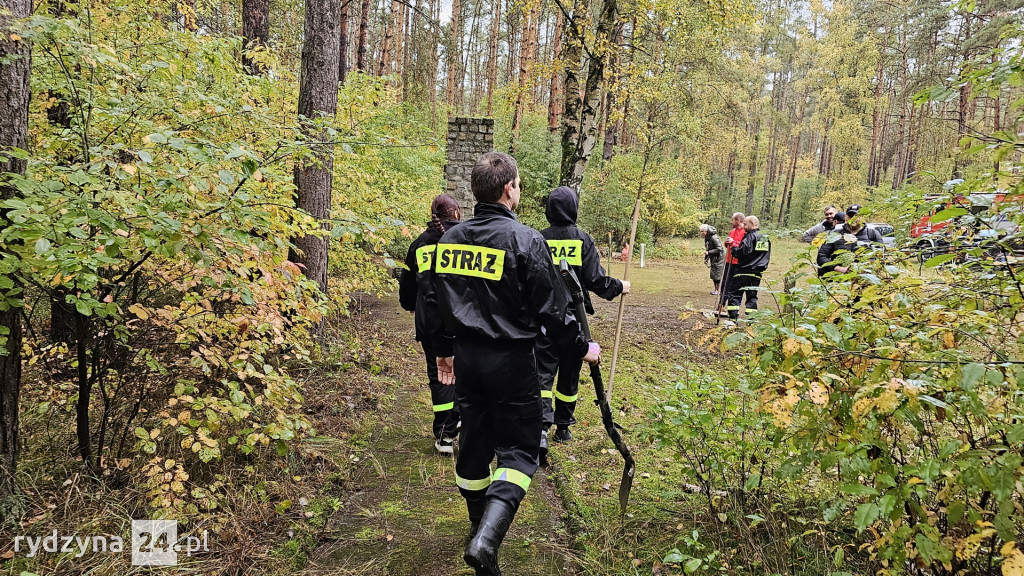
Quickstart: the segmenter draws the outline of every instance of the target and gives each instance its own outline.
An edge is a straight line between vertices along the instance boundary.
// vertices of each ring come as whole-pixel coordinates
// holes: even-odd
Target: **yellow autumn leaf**
[[[177,418],[179,422],[184,423],[188,422],[192,416],[190,411],[184,410],[179,414]]]
[[[812,382],[808,389],[808,394],[811,401],[816,405],[823,406],[827,404],[829,400],[829,394],[827,389],[819,382]]]
[[[130,164],[122,164],[121,166],[122,170],[123,170],[129,174],[134,176],[137,172],[137,168],[134,165]]]
[[[801,350],[801,346],[799,341],[794,338],[790,337],[785,340],[782,347],[784,356],[788,358]]]
[[[943,345],[945,349],[950,349],[955,347],[955,337],[953,333],[948,331],[943,333]]]
[[[957,544],[957,556],[962,560],[967,560],[973,558],[980,549],[982,542],[986,539],[995,534],[995,529],[986,529],[981,532],[973,534]]]
[[[1024,553],[1017,549],[1013,549],[1010,554],[1005,557],[1002,567],[1002,576],[1024,576]]]
[[[149,315],[145,308],[138,304],[134,304],[127,309],[140,319],[144,321],[148,319]]]

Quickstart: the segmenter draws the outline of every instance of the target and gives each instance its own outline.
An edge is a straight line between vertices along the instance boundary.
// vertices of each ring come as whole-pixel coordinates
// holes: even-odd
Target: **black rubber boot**
[[[464,554],[464,559],[469,566],[473,567],[477,576],[502,576],[498,564],[498,549],[509,528],[515,513],[515,508],[510,504],[502,500],[494,499],[489,499],[480,522],[478,531],[470,541]]]
[[[475,535],[478,530],[481,519],[483,515],[486,503],[486,500],[466,500],[467,506],[468,514],[471,525],[469,536],[467,539],[467,543]]]
[[[548,430],[542,430],[540,443],[539,448],[539,461],[540,465],[545,467],[548,466],[548,453],[549,449],[548,444]]]
[[[558,443],[562,443],[572,441],[573,437],[568,427],[557,427],[555,433],[553,436],[553,440]]]

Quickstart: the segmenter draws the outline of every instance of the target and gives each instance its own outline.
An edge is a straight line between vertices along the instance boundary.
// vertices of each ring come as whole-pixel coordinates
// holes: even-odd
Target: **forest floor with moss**
[[[620,520],[616,494],[622,463],[601,425],[588,375],[582,378],[574,442],[552,446],[550,467],[539,470],[502,549],[500,562],[506,575],[671,573],[672,567],[660,564],[665,552],[706,518],[686,503],[698,498],[680,487],[694,482],[683,477],[679,463],[670,453],[640,444],[629,432],[649,418],[660,389],[681,380],[690,369],[717,369],[725,365],[713,319],[700,312],[714,306],[710,279],[698,253],[680,259],[648,261],[645,269],[634,266],[630,273],[635,289],[628,297],[612,404],[638,461],[629,514]],[[436,454],[430,432],[431,410],[422,354],[413,337],[412,316],[400,310],[393,295],[379,299],[365,298],[354,316],[353,327],[364,333],[376,333],[385,341],[372,368],[389,385],[376,413],[366,418],[354,439],[351,474],[338,497],[341,504],[319,534],[305,570],[311,574],[411,574],[426,575],[473,574],[461,559],[468,526],[464,504],[455,486],[453,459]],[[618,302],[596,301],[593,322],[595,338],[604,346],[604,373],[607,380]],[[788,263],[787,256],[777,256],[768,276],[775,290]],[[624,265],[615,260],[609,273],[621,278]],[[798,248],[787,240],[779,252],[788,255]],[[762,305],[776,306],[771,297],[765,294]]]

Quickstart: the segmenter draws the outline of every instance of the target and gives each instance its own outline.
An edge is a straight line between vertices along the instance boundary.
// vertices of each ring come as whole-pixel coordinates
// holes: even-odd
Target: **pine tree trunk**
[[[594,50],[589,63],[584,97],[581,104],[578,128],[575,141],[566,141],[570,135],[568,129],[563,135],[561,184],[572,188],[578,192],[583,179],[585,169],[596,143],[597,127],[597,117],[600,105],[605,65],[606,61],[614,55],[611,39],[614,31],[617,9],[617,0],[604,0],[596,29],[594,46],[603,47]],[[577,14],[574,10],[574,21]]]
[[[906,149],[908,141],[906,137],[907,126],[906,122],[907,92],[908,61],[907,54],[907,43],[906,32],[901,28],[900,36],[901,46],[901,59],[900,76],[901,90],[898,99],[900,108],[896,142],[897,150],[897,155],[893,171],[893,189],[900,189],[904,180],[903,167],[908,153]]]
[[[609,88],[606,92],[606,105],[604,116],[606,124],[603,141],[602,159],[606,162],[612,159],[617,142],[618,130],[618,123],[625,121],[622,119],[617,119],[615,123],[611,121],[612,115],[616,105],[616,97],[615,90]],[[617,51],[610,64],[609,78],[614,81],[621,65],[620,53]],[[621,21],[616,23],[616,28],[614,36],[614,42],[616,46],[621,45],[622,41],[624,24]]]
[[[0,96],[0,169],[0,173],[25,174],[27,161],[3,156],[3,152],[10,148],[28,149],[28,112],[30,96],[29,78],[31,65],[31,47],[27,41],[11,39],[11,17],[21,19],[30,16],[32,8],[31,0],[1,0],[0,5]],[[0,332],[7,333],[0,337],[0,387],[0,498],[12,494],[15,489],[14,476],[16,469],[18,446],[18,414],[20,389],[22,336],[21,307],[9,307],[0,311]],[[0,201],[21,195],[14,187],[0,186]],[[9,225],[6,211],[0,211],[0,227]],[[21,285],[15,284],[12,290],[19,289]]]
[[[874,92],[874,101],[872,121],[872,134],[868,170],[868,187],[876,187],[880,179],[878,172],[878,159],[880,145],[879,141],[880,131],[880,104],[883,85],[884,63],[884,51],[880,47],[880,52],[876,69],[876,84]]]
[[[457,53],[460,63],[457,72],[457,82],[455,104],[457,108],[463,111],[471,109],[465,102],[467,81],[469,80],[470,60],[471,56],[476,56],[475,48],[478,35],[470,33],[467,43],[461,47]],[[481,11],[482,2],[478,1],[473,4],[473,12],[471,18],[468,19],[468,30],[472,31],[477,29],[478,24]],[[462,39],[462,33],[460,29],[460,42]]]
[[[553,36],[552,59],[552,74],[550,80],[550,90],[548,106],[548,127],[551,132],[555,132],[558,128],[560,121],[561,108],[564,103],[563,100],[560,69],[562,68],[561,63],[562,41],[564,26],[564,15],[560,7],[555,6],[556,18]]]
[[[749,171],[746,194],[746,199],[745,214],[751,215],[753,211],[754,199],[755,183],[758,161],[757,163],[760,140],[760,119],[759,115],[754,124],[753,135],[754,133],[754,143],[749,160]]]
[[[340,12],[341,0],[307,0],[305,16],[298,108],[298,113],[303,133],[311,141],[324,141],[329,136],[323,131],[318,131],[312,124],[312,120],[324,115],[332,116],[336,113],[338,89],[339,32],[337,28]],[[314,144],[312,148],[317,161],[295,166],[294,174],[296,193],[296,206],[320,221],[325,230],[329,229],[332,184],[333,146],[329,144]],[[328,236],[301,236],[294,239],[295,248],[289,252],[289,259],[303,266],[305,275],[317,283],[325,295],[327,290]]]
[[[405,63],[406,41],[406,32],[409,7],[406,2],[398,2],[399,10],[397,32],[394,39],[395,45],[395,56],[394,73],[398,74],[401,82],[403,99],[405,99]]]
[[[490,36],[488,46],[487,100],[486,115],[490,118],[493,114],[493,101],[497,78],[498,43],[500,33],[501,11],[501,0],[493,0],[492,6]]]
[[[356,67],[358,71],[367,72],[367,37],[368,33],[371,8],[371,4],[370,0],[362,0],[360,10],[360,22],[358,34],[357,55],[357,60]]]
[[[348,71],[349,24],[350,4],[352,0],[345,0],[343,3],[339,20],[339,83],[344,84]]]
[[[391,73],[392,45],[398,12],[400,4],[396,1],[392,0],[391,9],[391,13],[387,18],[382,46],[377,75],[383,76]]]
[[[530,98],[529,91],[532,70],[537,41],[537,27],[539,23],[539,2],[535,0],[528,0],[523,30],[523,48],[520,59],[519,81],[511,131],[510,152],[514,153],[516,149],[522,118],[525,112],[526,101]]]
[[[243,67],[247,74],[258,75],[265,72],[264,66],[253,62],[247,52],[258,48],[266,49],[269,38],[269,0],[243,0],[242,5],[243,33],[245,51],[243,51],[242,60]]]
[[[460,0],[453,0],[452,12],[450,24],[449,46],[447,52],[447,90],[446,101],[450,108],[455,105],[455,95],[457,83],[457,65],[459,61],[458,54],[459,40],[461,36],[460,19],[461,4]]]

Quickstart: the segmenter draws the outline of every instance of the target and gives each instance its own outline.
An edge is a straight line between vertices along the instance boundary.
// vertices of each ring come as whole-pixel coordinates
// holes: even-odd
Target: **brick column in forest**
[[[476,118],[454,117],[448,120],[447,151],[447,162],[445,169],[446,192],[457,199],[463,211],[463,220],[472,216],[475,202],[470,187],[471,172],[477,158],[482,154],[493,150],[494,120],[490,118]]]

